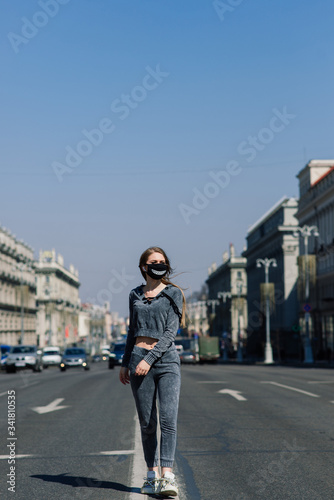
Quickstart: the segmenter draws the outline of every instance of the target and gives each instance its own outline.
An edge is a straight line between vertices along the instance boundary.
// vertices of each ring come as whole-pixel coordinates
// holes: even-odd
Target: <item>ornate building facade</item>
[[[308,253],[316,256],[316,283],[311,291],[310,300],[311,330],[313,349],[316,358],[333,359],[334,347],[334,159],[329,160],[311,160],[298,174],[300,195],[299,208],[297,215],[300,226],[316,226],[319,233],[318,237],[311,236],[308,242]],[[301,253],[305,252],[302,238],[301,237]],[[303,312],[299,311],[303,322]]]
[[[242,256],[235,256],[234,244],[230,244],[229,254],[224,251],[223,258],[223,264],[217,268],[215,262],[209,269],[209,276],[206,281],[208,288],[208,314],[210,327],[210,334],[216,336],[223,338],[231,350],[237,351],[239,342],[245,345],[247,341],[247,334],[246,334],[248,322],[247,301],[247,278],[246,269],[247,259]]]
[[[265,342],[265,309],[260,290],[260,285],[265,282],[265,272],[263,267],[257,267],[256,259],[275,259],[277,267],[269,267],[269,282],[274,284],[274,300],[275,304],[270,316],[271,341],[274,343],[279,357],[292,348],[297,355],[299,338],[298,329],[298,302],[297,289],[298,269],[297,260],[299,253],[299,244],[294,232],[298,226],[298,221],[296,217],[299,202],[294,198],[284,197],[249,228],[247,236],[247,248],[243,253],[247,260],[248,296],[248,325],[249,349],[252,354],[259,356]],[[291,346],[291,339],[295,341],[296,346]]]
[[[50,345],[60,346],[64,346],[79,342],[78,321],[78,317],[80,308],[79,289],[80,285],[78,272],[71,264],[68,271],[64,266],[64,261],[60,253],[57,257],[55,250],[50,251],[40,251],[39,258],[35,265],[36,269],[37,291],[38,317],[38,323],[37,327],[39,340],[39,345],[42,347]]]
[[[0,226],[0,342],[4,344],[15,345],[19,343],[23,344],[36,344],[37,340],[36,333],[36,315],[37,311],[35,298],[36,288],[34,269],[33,249],[21,240],[20,241],[6,229]]]

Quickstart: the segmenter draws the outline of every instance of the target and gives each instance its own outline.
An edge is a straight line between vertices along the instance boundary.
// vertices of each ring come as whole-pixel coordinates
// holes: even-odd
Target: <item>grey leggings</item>
[[[159,406],[159,416],[161,433],[160,452],[160,467],[173,467],[176,443],[177,416],[181,381],[179,356],[174,344],[162,355],[162,357],[153,364],[146,376],[138,376],[134,375],[136,367],[149,351],[135,345],[132,352],[129,365],[131,386],[135,401],[141,429],[142,441],[145,460],[148,468],[159,466],[158,456],[157,439],[157,409],[156,400],[158,394]]]

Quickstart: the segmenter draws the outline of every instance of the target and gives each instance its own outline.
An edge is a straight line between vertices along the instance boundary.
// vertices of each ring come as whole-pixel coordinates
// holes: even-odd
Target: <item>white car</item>
[[[6,366],[6,373],[15,372],[19,369],[30,368],[34,371],[41,372],[43,368],[42,359],[42,351],[37,348],[39,347],[32,345],[19,345],[15,346],[12,346],[7,357]]]
[[[61,362],[62,358],[60,351],[60,348],[55,346],[48,346],[43,349],[43,353],[42,357],[43,367],[46,368],[49,366],[59,366]]]

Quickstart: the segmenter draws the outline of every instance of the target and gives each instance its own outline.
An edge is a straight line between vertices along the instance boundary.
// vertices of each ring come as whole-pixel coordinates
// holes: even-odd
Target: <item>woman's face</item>
[[[166,264],[165,258],[164,257],[161,253],[155,252],[148,257],[146,264]],[[145,267],[145,271],[147,271],[146,265]]]

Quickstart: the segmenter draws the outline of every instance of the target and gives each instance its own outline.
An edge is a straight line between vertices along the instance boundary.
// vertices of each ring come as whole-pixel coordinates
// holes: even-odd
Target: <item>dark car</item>
[[[100,354],[94,354],[91,359],[93,363],[98,362],[99,362],[103,359],[102,358]]]
[[[179,354],[181,363],[183,363],[196,364],[196,358],[195,354],[191,351],[184,351]]]
[[[68,368],[78,367],[80,368],[84,368],[84,370],[89,370],[88,358],[84,348],[73,347],[71,348],[67,348],[64,352],[60,365],[60,371],[64,371]]]
[[[114,343],[111,345],[108,365],[109,369],[113,369],[116,365],[121,365],[123,356],[125,351],[125,346],[126,346],[125,342],[121,342],[119,343]]]
[[[1,369],[5,369],[6,367],[6,362],[8,354],[10,350],[11,346],[5,344],[1,344],[0,348],[1,354]]]
[[[29,368],[36,372],[41,372],[43,368],[42,355],[42,351],[37,348],[39,347],[32,345],[19,345],[15,346],[12,346],[8,354],[6,361],[6,373],[15,372],[19,369]]]

